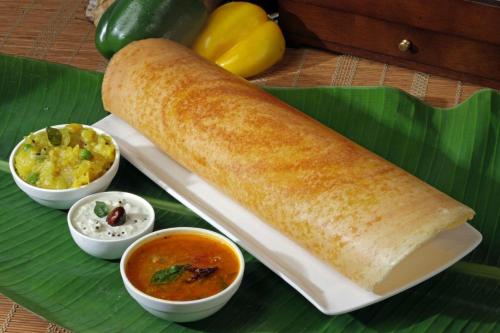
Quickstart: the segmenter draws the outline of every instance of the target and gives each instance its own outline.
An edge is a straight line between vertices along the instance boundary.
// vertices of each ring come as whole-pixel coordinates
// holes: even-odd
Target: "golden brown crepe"
[[[162,150],[188,169],[202,177],[251,210],[267,222],[330,264],[337,270],[370,291],[392,268],[413,250],[443,230],[456,226],[473,217],[474,211],[458,202],[253,85],[200,58],[187,48],[163,39],[149,39],[130,44],[113,57],[105,73],[102,92],[105,109],[122,118],[145,135]]]

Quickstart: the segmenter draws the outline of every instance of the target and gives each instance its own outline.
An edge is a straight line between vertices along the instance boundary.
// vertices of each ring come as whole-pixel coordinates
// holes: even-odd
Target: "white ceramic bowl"
[[[133,243],[125,252],[121,259],[120,268],[121,275],[125,286],[129,294],[146,310],[157,317],[168,320],[178,322],[187,322],[199,320],[207,317],[213,314],[219,310],[226,304],[239,288],[243,277],[245,263],[242,253],[236,245],[226,237],[214,232],[198,228],[180,227],[160,230],[145,236]],[[154,239],[160,238],[167,235],[177,234],[179,233],[196,233],[213,237],[227,244],[234,252],[238,258],[240,268],[236,278],[229,286],[220,292],[209,297],[197,300],[187,301],[170,301],[153,297],[139,290],[131,283],[126,275],[125,270],[127,262],[134,251],[143,244]]]
[[[119,148],[115,140],[107,133],[97,128],[90,126],[82,125],[87,128],[91,128],[99,134],[103,134],[110,137],[115,147],[115,158],[113,163],[109,169],[101,176],[88,184],[78,188],[64,189],[46,189],[31,185],[19,177],[15,169],[14,158],[16,153],[23,143],[24,139],[19,142],[13,150],[10,156],[9,161],[10,171],[18,187],[35,201],[45,206],[60,209],[67,209],[78,200],[93,193],[105,191],[108,187],[116,174],[118,170],[120,158],[120,153]],[[62,128],[66,124],[51,126],[57,128]],[[37,133],[46,130],[43,128],[33,133]]]
[[[68,226],[72,237],[76,244],[85,252],[93,256],[104,259],[116,259],[120,258],[128,247],[138,239],[152,232],[154,227],[155,213],[151,204],[141,197],[131,193],[110,191],[112,192],[108,192],[96,193],[81,199],[74,204],[69,211],[67,216]],[[140,203],[146,209],[147,213],[151,218],[143,229],[137,233],[128,237],[111,239],[101,239],[93,238],[84,234],[77,230],[74,224],[74,216],[77,209],[83,205],[92,201],[96,201],[110,194],[118,196],[125,199],[130,199]]]

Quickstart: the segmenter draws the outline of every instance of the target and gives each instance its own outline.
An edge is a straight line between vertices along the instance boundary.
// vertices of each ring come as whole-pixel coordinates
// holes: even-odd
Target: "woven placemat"
[[[467,98],[480,87],[475,85],[372,61],[348,55],[339,55],[323,51],[304,48],[300,49],[288,49],[282,62],[266,73],[252,80],[257,84],[271,86],[313,86],[322,85],[345,86],[374,86],[385,85],[399,88],[435,106],[451,107]],[[0,0],[0,53],[12,54],[72,65],[84,69],[103,71],[107,62],[94,48],[94,27],[85,17],[86,0]],[[70,332],[60,327],[47,322],[0,295],[0,333],[9,332]]]

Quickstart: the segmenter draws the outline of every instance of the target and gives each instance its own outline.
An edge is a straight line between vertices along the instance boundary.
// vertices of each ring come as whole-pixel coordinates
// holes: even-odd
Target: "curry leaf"
[[[95,203],[94,212],[97,216],[101,218],[107,216],[109,212],[109,209],[105,202],[100,201],[96,201]]]
[[[55,128],[49,126],[49,127],[46,128],[46,132],[48,139],[52,146],[57,146],[61,145],[62,139],[62,135],[61,131]]]
[[[175,281],[178,277],[182,275],[188,265],[173,265],[169,267],[158,271],[153,274],[150,280],[150,283],[155,285],[162,284],[166,284]]]
[[[218,280],[220,290],[223,290],[227,288],[228,286],[228,285],[222,277],[219,277]]]

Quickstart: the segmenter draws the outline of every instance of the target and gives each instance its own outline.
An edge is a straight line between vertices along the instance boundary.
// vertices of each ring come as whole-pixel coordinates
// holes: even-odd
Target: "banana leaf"
[[[160,320],[147,313],[129,297],[122,284],[117,261],[100,260],[87,255],[74,244],[67,229],[66,212],[39,206],[19,190],[9,174],[7,161],[12,147],[29,132],[50,125],[71,122],[91,124],[106,116],[101,103],[100,88],[103,73],[89,72],[61,65],[8,56],[0,56],[0,292],[46,319],[78,332],[178,332],[199,331],[222,332],[268,331],[389,332],[500,332],[500,92],[492,90],[479,91],[463,103],[452,109],[433,108],[399,90],[385,87],[363,88],[265,88],[271,93],[473,208],[477,214],[472,223],[484,236],[483,242],[473,253],[451,268],[420,285],[380,303],[344,315],[324,316],[291,287],[246,252],[246,270],[242,286],[235,296],[219,313],[199,322],[180,324]],[[157,215],[157,229],[179,226],[212,227],[172,198],[124,160],[111,189],[129,191],[145,196],[154,205]]]

